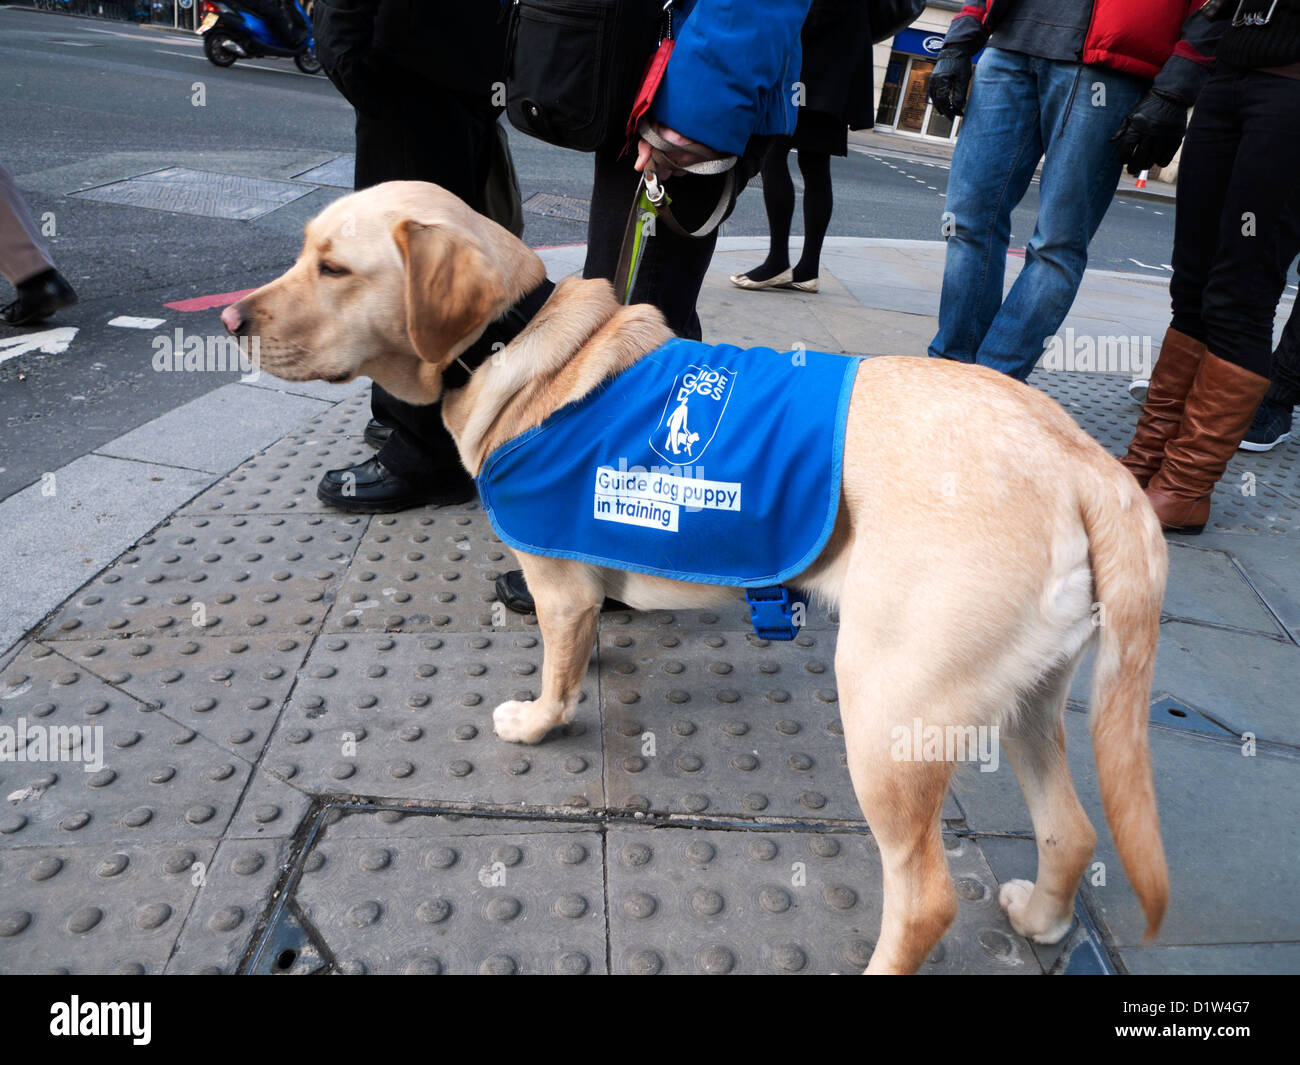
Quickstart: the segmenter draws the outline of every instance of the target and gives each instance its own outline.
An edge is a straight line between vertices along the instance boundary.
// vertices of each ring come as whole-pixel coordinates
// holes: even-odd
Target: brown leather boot
[[[1144,489],[1162,464],[1166,445],[1177,432],[1182,421],[1184,401],[1206,351],[1203,343],[1170,328],[1166,332],[1158,358],[1153,369],[1146,400],[1127,453],[1121,461],[1133,474]]]
[[[1212,491],[1252,422],[1255,411],[1269,385],[1269,380],[1206,352],[1185,402],[1181,428],[1166,446],[1164,460],[1145,491],[1163,527],[1171,531],[1192,534],[1200,533],[1209,517]]]

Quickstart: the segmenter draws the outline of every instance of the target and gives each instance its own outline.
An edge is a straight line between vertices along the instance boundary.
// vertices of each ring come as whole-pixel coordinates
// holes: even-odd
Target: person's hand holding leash
[[[652,122],[651,127],[664,142],[678,147],[658,150],[659,156],[670,164],[666,170],[661,166],[657,168],[659,179],[664,180],[681,173],[685,173],[687,167],[708,161],[724,158],[723,154],[697,142],[677,131],[658,122]],[[635,170],[642,173],[651,162],[652,154],[657,150],[644,137],[638,140]]]

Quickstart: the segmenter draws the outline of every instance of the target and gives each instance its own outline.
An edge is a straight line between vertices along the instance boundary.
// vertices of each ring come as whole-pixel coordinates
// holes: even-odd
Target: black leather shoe
[[[327,471],[318,486],[317,495],[322,501],[344,511],[360,513],[388,513],[426,505],[446,505],[466,502],[474,497],[476,489],[473,479],[462,468],[444,473],[434,484],[417,485],[392,472],[375,457],[351,468]]]
[[[372,418],[368,422],[365,428],[363,436],[364,442],[377,450],[381,449],[393,435],[393,428],[382,423]]]
[[[78,297],[70,284],[57,270],[49,269],[15,286],[18,298],[0,310],[0,317],[7,325],[20,326],[34,323],[49,317],[62,308],[77,302]]]
[[[535,602],[528,588],[522,570],[513,570],[500,575],[495,581],[495,589],[498,599],[511,611],[520,614],[535,614]],[[621,611],[632,610],[626,604],[611,598],[605,598],[601,608],[602,612]]]

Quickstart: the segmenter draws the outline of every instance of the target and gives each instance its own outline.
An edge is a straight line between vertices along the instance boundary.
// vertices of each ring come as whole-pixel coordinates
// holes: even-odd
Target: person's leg
[[[493,134],[492,126],[453,103],[429,109],[438,112],[437,120],[398,128],[391,140],[398,154],[396,173],[403,179],[433,181],[467,201],[474,209],[481,209]],[[377,420],[395,429],[376,457],[386,468],[415,483],[426,483],[432,478],[444,479],[468,497],[473,491],[462,468],[456,447],[442,420],[440,403],[415,406],[398,399],[375,385],[372,392],[372,412]]]
[[[1043,353],[1045,341],[1056,333],[1074,300],[1086,266],[1088,245],[1113,198],[1121,170],[1117,145],[1110,139],[1144,91],[1144,82],[1100,67],[1034,59],[1037,74],[1040,132],[1045,154],[1040,181],[1040,205],[1034,233],[1027,244],[1025,264],[980,344],[976,361],[1024,381]]]
[[[742,276],[753,282],[763,283],[789,269],[789,237],[794,212],[795,192],[788,165],[789,149],[783,145],[773,145],[764,158],[761,170],[765,211],[769,225],[770,241],[768,256],[759,266],[745,272]]]
[[[820,257],[825,236],[829,227],[833,209],[833,191],[830,168],[830,154],[799,149],[797,156],[801,174],[804,180],[803,210],[804,224],[804,243],[800,258],[793,268],[793,282],[805,282],[815,280],[819,277]]]
[[[54,262],[36,221],[9,171],[0,163],[0,272],[14,287],[54,267]]]
[[[442,421],[441,404],[417,405],[405,403],[374,383],[371,392],[371,418],[390,430],[373,459],[348,469],[327,472],[318,491],[324,499],[346,509],[395,510],[430,502],[451,503],[473,498],[473,479],[463,470],[455,444]],[[494,132],[489,121],[472,113],[453,96],[445,95],[436,104],[420,111],[418,120],[381,118],[357,113],[354,186],[360,190],[390,180],[426,180],[436,182],[480,209]]]
[[[929,355],[973,363],[1001,304],[1012,211],[1024,195],[1042,153],[1036,80],[1028,57],[987,47],[974,74],[961,130],[952,159],[942,231],[947,240],[937,333],[929,348]]]
[[[0,323],[17,326],[32,324],[41,321],[60,309],[77,301],[77,294],[55,267],[47,245],[31,212],[8,170],[0,163],[0,273],[15,286],[16,299],[0,308]]]
[[[660,224],[645,247],[631,301],[658,306],[675,334],[698,341],[703,335],[695,304],[716,245],[719,228],[700,239],[681,235]],[[630,153],[619,160],[617,149],[597,151],[589,217],[587,254],[583,277],[614,279],[625,226],[640,179]],[[665,183],[675,217],[684,228],[695,229],[709,217],[725,184],[722,176],[678,175]],[[757,146],[737,163],[733,202],[756,169],[767,146]]]
[[[1163,465],[1165,449],[1181,426],[1186,399],[1205,354],[1205,331],[1201,315],[1202,295],[1218,243],[1218,226],[1206,221],[1220,217],[1240,135],[1240,122],[1232,102],[1232,79],[1216,70],[1202,90],[1183,145],[1176,203],[1171,285],[1172,321],[1166,332],[1147,387],[1143,408],[1125,456],[1121,460],[1144,489]]]
[[[1182,425],[1165,450],[1164,462],[1146,491],[1164,527],[1177,531],[1199,533],[1209,516],[1212,491],[1244,437],[1267,389],[1273,320],[1291,263],[1300,251],[1300,190],[1294,181],[1278,179],[1300,168],[1300,144],[1294,133],[1300,126],[1300,81],[1254,71],[1237,71],[1231,101],[1240,117],[1241,132],[1218,224],[1218,244],[1203,293],[1202,313],[1207,351],[1187,397]]]
[[[1290,409],[1300,404],[1300,312],[1298,303],[1292,310],[1273,356],[1270,374],[1271,385],[1265,397],[1266,402]]]

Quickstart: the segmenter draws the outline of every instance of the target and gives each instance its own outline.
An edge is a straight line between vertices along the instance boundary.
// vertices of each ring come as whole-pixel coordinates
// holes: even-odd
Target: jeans
[[[1086,266],[1088,245],[1112,200],[1122,168],[1112,136],[1146,89],[1147,82],[1104,68],[1036,58],[989,47],[977,65],[952,162],[946,208],[951,215],[937,333],[929,349],[930,355],[989,366],[1024,381],[1070,309]],[[1012,211],[1025,194],[1040,158],[1044,160],[1040,184],[1040,210],[1022,270],[1004,302],[1003,289]]]
[[[1285,287],[1288,268],[1300,250],[1300,189],[1297,185],[1300,156],[1300,80],[1230,66],[1219,61],[1198,98],[1183,149],[1177,193],[1171,293],[1174,329],[1205,343],[1211,353],[1260,376],[1269,376],[1274,314]]]

